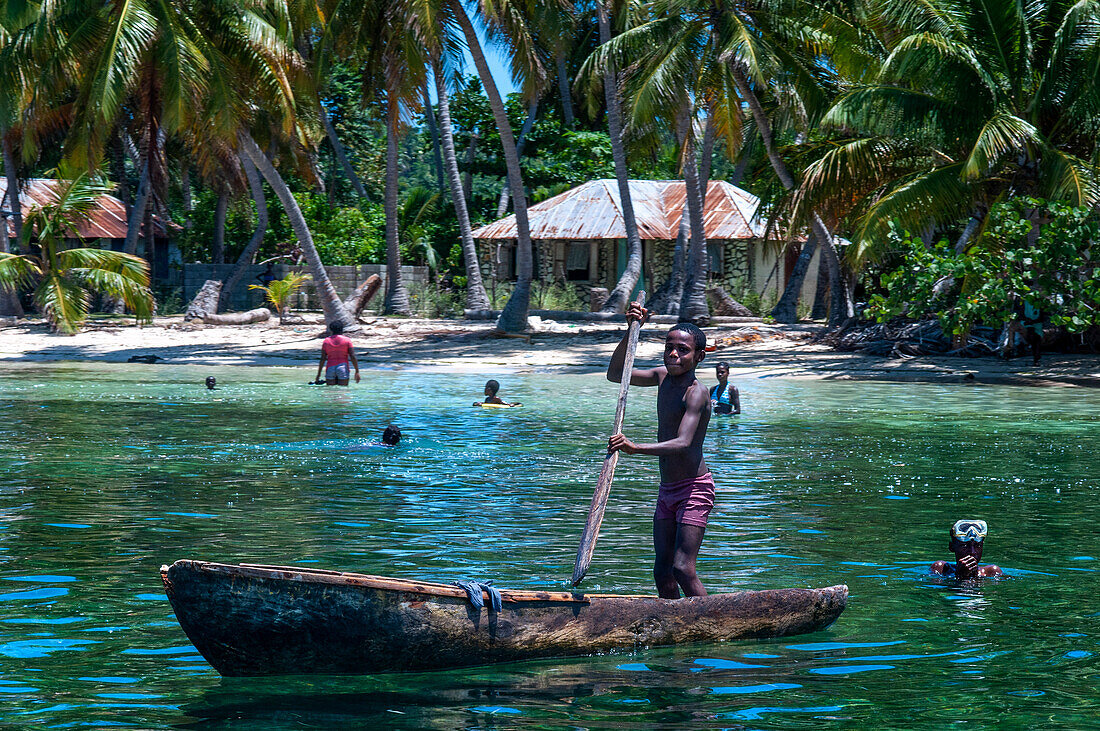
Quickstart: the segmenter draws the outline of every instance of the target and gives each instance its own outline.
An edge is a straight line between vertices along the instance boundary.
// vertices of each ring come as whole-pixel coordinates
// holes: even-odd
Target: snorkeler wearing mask
[[[968,579],[1004,576],[1003,571],[996,565],[979,565],[987,532],[987,523],[983,520],[974,520],[964,519],[956,522],[950,530],[949,550],[955,554],[956,560],[954,564],[941,560],[931,565],[931,573],[946,576],[953,576],[959,579]]]

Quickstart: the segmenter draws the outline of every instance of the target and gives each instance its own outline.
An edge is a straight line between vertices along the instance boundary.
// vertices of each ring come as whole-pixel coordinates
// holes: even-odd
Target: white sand
[[[180,317],[158,318],[152,326],[137,328],[129,321],[95,320],[76,336],[52,335],[41,321],[24,320],[0,329],[0,363],[64,361],[125,362],[134,355],[156,355],[171,364],[314,366],[320,353],[321,318],[315,314],[307,324],[280,326],[276,322],[245,326],[185,325]],[[545,323],[529,339],[492,337],[492,322],[387,318],[366,319],[361,333],[352,334],[362,367],[411,368],[442,371],[602,371],[623,330],[623,324]],[[1005,362],[997,359],[932,358],[894,359],[839,352],[807,341],[814,327],[757,326],[724,326],[706,330],[711,343],[736,333],[756,341],[731,345],[707,355],[708,362],[728,361],[738,378],[757,377],[905,380],[956,382],[1014,383],[1030,385],[1100,385],[1100,359],[1092,356],[1045,356],[1041,368],[1032,368],[1028,357]],[[666,325],[645,326],[637,355],[640,363],[659,363]]]

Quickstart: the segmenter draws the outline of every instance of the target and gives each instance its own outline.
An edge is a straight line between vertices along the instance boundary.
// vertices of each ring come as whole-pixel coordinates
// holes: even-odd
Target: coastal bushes
[[[1029,197],[1017,197],[993,206],[981,234],[970,247],[958,252],[945,239],[929,247],[918,237],[895,230],[891,235],[902,262],[895,269],[881,276],[882,292],[870,296],[866,314],[881,323],[899,317],[918,319],[937,317],[945,333],[962,338],[980,324],[997,329],[1028,317],[1077,335],[1100,323],[1100,218],[1092,209]]]

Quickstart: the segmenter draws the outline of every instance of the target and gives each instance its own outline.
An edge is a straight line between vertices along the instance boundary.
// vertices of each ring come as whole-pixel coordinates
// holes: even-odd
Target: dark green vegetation
[[[699,567],[708,587],[716,591],[849,584],[852,599],[838,623],[822,634],[776,641],[738,642],[436,673],[345,679],[222,680],[190,647],[163,595],[158,567],[182,557],[313,565],[424,580],[488,579],[507,589],[566,589],[613,407],[602,376],[509,376],[507,387],[526,407],[498,411],[449,407],[481,392],[485,374],[376,373],[351,392],[306,387],[299,373],[276,369],[45,365],[9,367],[0,383],[0,629],[1,715],[6,726],[127,723],[144,728],[208,725],[261,728],[565,726],[816,728],[839,720],[842,726],[938,729],[964,718],[975,725],[1077,729],[1092,726],[1100,707],[1095,691],[1100,544],[1095,532],[1099,396],[1088,390],[755,380],[740,383],[746,414],[713,425],[705,450],[719,490]],[[586,587],[591,592],[651,592],[650,526],[657,475],[653,460],[623,459]],[[949,526],[958,517],[984,517],[990,524],[985,559],[1006,568],[1008,579],[965,588],[927,576],[927,564],[946,555]],[[626,434],[653,432],[653,414],[640,407],[627,414]],[[397,450],[371,446],[387,423],[401,424],[405,437]],[[212,373],[219,390],[206,392],[201,380]]]
[[[621,310],[641,271],[641,247],[626,181],[635,177],[685,179],[690,235],[660,300],[687,321],[707,319],[708,256],[699,195],[712,177],[744,185],[764,198],[766,214],[777,230],[809,233],[804,258],[820,250],[830,297],[818,307],[836,325],[856,314],[856,302],[883,292],[880,276],[898,268],[909,253],[890,232],[893,226],[929,246],[945,238],[967,268],[1000,250],[990,212],[1011,199],[1052,201],[1053,219],[1022,211],[1034,229],[1057,225],[1069,206],[1091,210],[1098,203],[1100,11],[1096,4],[1046,0],[845,0],[828,4],[802,0],[652,0],[630,3],[552,3],[541,0],[488,0],[468,6],[458,0],[325,0],[319,3],[72,0],[61,5],[9,2],[0,12],[0,122],[5,176],[12,185],[59,162],[108,171],[130,212],[124,252],[137,252],[139,231],[153,229],[151,213],[180,222],[184,258],[239,263],[293,252],[308,265],[329,321],[352,322],[322,268],[329,263],[387,262],[386,312],[407,313],[414,307],[399,270],[400,261],[424,263],[434,268],[437,310],[490,307],[470,229],[511,209],[516,213],[516,279],[498,324],[505,331],[525,328],[535,270],[526,205],[596,176],[618,179],[629,256],[605,309]],[[771,314],[781,322],[795,319],[804,269],[797,266]],[[519,92],[506,99],[499,91],[485,53],[499,51]],[[983,327],[1002,328],[1005,309],[972,313]],[[1077,282],[1059,296],[1084,297],[1069,306],[1077,312],[1093,305]],[[1018,304],[1030,294],[1008,287],[1006,300]],[[11,200],[10,225],[22,227],[21,213]],[[5,294],[0,302],[8,312],[17,305]]]

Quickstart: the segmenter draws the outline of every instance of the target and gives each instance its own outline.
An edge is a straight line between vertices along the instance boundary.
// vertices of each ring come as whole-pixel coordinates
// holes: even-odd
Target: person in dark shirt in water
[[[740,414],[741,410],[738,388],[728,384],[729,364],[723,361],[716,365],[716,376],[719,383],[710,390],[710,397],[713,408],[715,414],[729,415]]]
[[[961,580],[990,577],[1000,577],[1004,575],[1002,570],[996,565],[979,565],[987,532],[987,523],[983,520],[963,519],[956,522],[950,530],[949,550],[955,554],[956,562],[952,563],[940,560],[931,565],[931,573],[946,576],[952,576]]]

